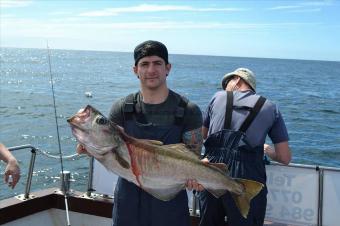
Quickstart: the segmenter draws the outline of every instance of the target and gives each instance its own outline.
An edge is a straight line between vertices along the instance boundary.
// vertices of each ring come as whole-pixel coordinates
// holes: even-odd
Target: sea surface
[[[173,64],[168,80],[169,87],[192,100],[204,111],[212,95],[220,89],[221,76],[239,67],[248,67],[256,73],[257,81],[257,91],[278,104],[287,126],[290,138],[290,144],[293,154],[293,163],[340,167],[340,62],[252,58],[187,55],[170,55],[169,61]],[[30,144],[52,155],[59,155],[58,143],[48,61],[48,51],[44,49],[32,49],[0,48],[0,141],[9,147],[26,144]],[[66,156],[75,154],[76,142],[66,121],[67,118],[86,105],[91,104],[107,115],[113,102],[130,93],[138,90],[139,82],[132,70],[133,60],[133,53],[59,50],[52,49],[50,53],[51,61],[51,70],[54,81],[56,107],[62,154]],[[60,186],[59,173],[61,169],[60,160],[37,154],[31,190]],[[20,164],[22,175],[20,182],[14,190],[9,189],[3,182],[4,164],[0,162],[0,199],[24,193],[31,153],[29,149],[13,151]],[[71,170],[71,188],[86,192],[89,166],[89,158],[85,156],[63,160],[64,170]],[[86,92],[92,92],[92,98],[85,96]]]

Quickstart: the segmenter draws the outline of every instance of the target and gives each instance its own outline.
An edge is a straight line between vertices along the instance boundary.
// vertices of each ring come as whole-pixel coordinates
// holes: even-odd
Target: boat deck
[[[62,210],[57,214],[61,215],[65,215],[65,207],[64,196],[57,187],[34,192],[30,195],[30,199],[23,201],[15,197],[3,200],[0,201],[0,225],[13,226],[22,224],[20,223],[14,223],[18,220],[25,218],[36,215],[38,217],[36,214],[47,210],[53,209]],[[68,197],[68,203],[69,211],[73,213],[81,214],[87,217],[98,218],[106,218],[105,224],[97,224],[100,225],[105,225],[109,222],[111,222],[113,200],[99,196],[92,198],[86,197],[85,194],[74,190]],[[191,216],[192,226],[197,226],[199,222],[199,216]],[[273,226],[293,226],[291,225],[272,223],[267,221],[264,225]],[[71,216],[72,225],[84,225],[73,221]],[[24,220],[30,225],[27,220],[33,221],[29,218]],[[48,225],[43,220],[42,225]],[[55,221],[52,216],[51,222]],[[59,216],[59,218],[64,218],[64,216]],[[50,211],[48,215],[52,215]]]

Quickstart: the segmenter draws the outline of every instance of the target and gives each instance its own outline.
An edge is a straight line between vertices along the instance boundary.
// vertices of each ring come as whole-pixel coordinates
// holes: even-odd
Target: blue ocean
[[[198,104],[204,112],[212,95],[220,89],[221,76],[239,67],[247,67],[254,71],[257,77],[257,92],[278,104],[287,126],[290,138],[290,144],[293,154],[293,163],[340,167],[340,62],[232,57],[169,54],[172,69],[168,79],[169,87]],[[33,49],[1,48],[0,57],[0,141],[9,147],[26,144],[30,144],[52,155],[59,155],[58,142],[48,61],[48,53],[46,49]],[[133,53],[62,50],[51,49],[50,53],[51,61],[51,69],[54,81],[56,107],[62,154],[66,156],[75,154],[76,142],[66,121],[65,120],[87,104],[93,105],[106,115],[114,101],[139,89],[139,82],[132,70],[133,60]],[[59,173],[61,169],[60,160],[37,154],[31,190],[60,186]],[[89,158],[85,156],[63,160],[64,170],[71,170],[71,188],[86,192],[89,166]],[[5,164],[0,163],[0,199],[23,193],[31,155],[29,149],[13,151],[20,164],[22,175],[20,182],[14,190],[9,189],[2,181]],[[92,98],[84,94],[91,91]]]

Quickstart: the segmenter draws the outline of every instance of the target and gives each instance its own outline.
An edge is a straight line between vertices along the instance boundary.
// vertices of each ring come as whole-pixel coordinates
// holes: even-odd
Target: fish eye
[[[102,125],[109,123],[108,122],[108,120],[103,116],[99,116],[98,118],[97,116],[96,122],[97,124]]]

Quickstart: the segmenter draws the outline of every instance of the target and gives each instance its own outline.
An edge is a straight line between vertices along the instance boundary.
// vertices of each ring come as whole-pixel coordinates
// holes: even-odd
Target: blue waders
[[[155,198],[138,187],[134,184],[124,179],[119,177],[115,190],[114,196],[113,219],[113,226],[190,226],[190,219],[188,207],[188,198],[185,190],[181,191],[175,198],[169,201],[162,201]],[[127,99],[124,110],[125,118],[125,123],[124,128],[127,133],[128,134],[137,138],[144,139],[158,140],[166,144],[178,143],[181,142],[182,130],[182,121],[186,104],[182,100],[177,107],[182,114],[175,118],[175,124],[167,126],[156,126],[146,122],[145,118],[141,112],[140,108],[136,102],[135,95],[132,103],[130,94]]]
[[[254,147],[250,147],[245,138],[245,132],[248,128],[255,117],[260,110],[265,100],[262,96],[257,102],[244,122],[238,131],[234,131],[230,129],[233,106],[233,96],[232,92],[228,92],[227,97],[227,103],[224,128],[223,130],[209,135],[204,144],[205,148],[205,156],[212,162],[223,162],[227,165],[230,172],[230,176],[234,178],[241,178],[254,180],[265,184],[266,180],[265,166],[263,160],[263,146]],[[198,196],[200,203],[200,226],[225,226],[225,216],[227,216],[228,226],[262,226],[263,224],[267,200],[267,188],[265,187],[256,197],[252,199],[249,213],[247,219],[243,218],[229,192],[218,199],[213,196],[207,191],[199,192]]]

